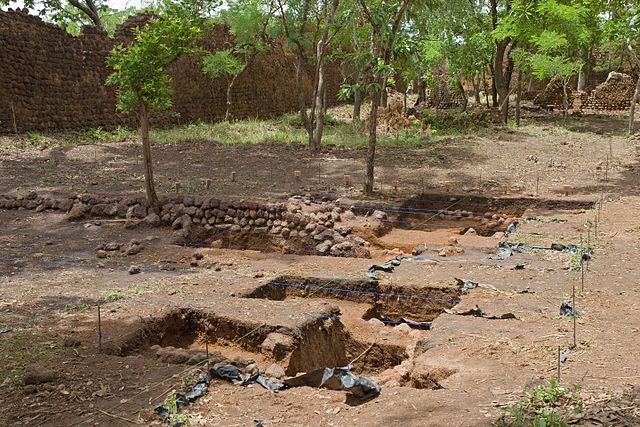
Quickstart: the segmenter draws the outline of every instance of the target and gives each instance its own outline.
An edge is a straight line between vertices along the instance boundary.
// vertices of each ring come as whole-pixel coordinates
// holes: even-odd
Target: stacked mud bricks
[[[105,64],[106,57],[116,44],[130,42],[133,38],[133,28],[144,25],[151,15],[133,16],[118,29],[114,40],[94,28],[85,28],[77,38],[56,26],[45,23],[38,17],[28,15],[25,11],[0,11],[0,111],[0,133],[36,131],[96,128],[113,128],[119,125],[135,126],[136,118],[116,113],[114,88],[103,86],[109,71]],[[238,81],[234,90],[232,114],[234,118],[267,117],[293,111],[298,107],[294,58],[283,51],[282,46],[274,42],[270,50],[258,56],[255,62]],[[171,68],[174,93],[174,114],[154,118],[156,122],[184,123],[198,120],[209,121],[219,119],[224,115],[226,99],[226,78],[213,80],[202,74],[198,58],[182,57]],[[201,42],[211,52],[231,46],[233,40],[224,28],[212,27]],[[341,79],[337,67],[328,67],[327,101],[335,104]],[[305,77],[305,95],[310,101],[312,68],[308,67]]]

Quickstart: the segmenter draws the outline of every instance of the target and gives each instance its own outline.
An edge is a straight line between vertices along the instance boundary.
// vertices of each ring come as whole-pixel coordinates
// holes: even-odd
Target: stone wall
[[[567,87],[569,99],[569,107],[575,111],[594,112],[619,111],[623,111],[628,109],[632,98],[635,87],[635,82],[631,76],[622,73],[612,72],[607,76],[606,81],[598,85],[590,92],[584,91],[575,91],[571,85]],[[562,98],[563,93],[562,84],[562,80],[559,76],[554,78],[550,81],[542,92],[535,97],[534,104],[545,108],[552,108],[563,109]]]
[[[66,212],[69,220],[78,221],[94,218],[122,219],[126,226],[171,226],[175,231],[174,242],[178,244],[207,244],[233,248],[278,251],[289,253],[369,257],[365,241],[352,233],[352,228],[341,222],[344,209],[331,203],[316,205],[310,210],[302,200],[294,198],[287,203],[270,203],[189,196],[165,197],[161,199],[161,209],[158,215],[151,210],[145,197],[141,196],[114,197],[89,194],[74,195],[67,198],[57,199],[30,192],[26,194],[14,194],[0,195],[0,209],[27,209],[39,212],[53,210]]]
[[[116,114],[114,89],[103,84],[109,72],[105,64],[106,57],[115,44],[131,40],[131,29],[149,19],[148,15],[132,17],[116,32],[115,40],[92,28],[85,28],[79,37],[72,36],[62,29],[22,12],[0,11],[0,117],[0,133],[89,128],[94,127],[112,128],[121,125],[135,126],[135,117]],[[298,104],[295,77],[294,58],[284,52],[280,44],[274,43],[269,51],[260,55],[244,76],[239,79],[233,92],[232,114],[235,118],[268,117],[296,110]],[[221,118],[225,110],[225,79],[213,80],[202,74],[198,61],[191,57],[182,57],[171,68],[174,93],[174,111],[179,114],[156,118],[156,122],[181,123],[199,120],[209,121]],[[212,52],[232,45],[232,39],[223,27],[212,27],[202,42]],[[337,67],[328,67],[328,103],[335,104],[341,79]],[[306,97],[311,98],[311,70],[309,67],[305,80]]]

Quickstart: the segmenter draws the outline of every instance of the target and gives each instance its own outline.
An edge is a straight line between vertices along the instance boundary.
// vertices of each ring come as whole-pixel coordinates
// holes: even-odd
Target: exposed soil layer
[[[366,303],[372,306],[363,317],[366,321],[374,317],[385,322],[404,322],[412,326],[422,323],[430,322],[443,312],[444,308],[451,308],[459,302],[460,292],[453,288],[415,287],[391,286],[371,280],[333,279],[311,277],[281,276],[245,296],[249,298],[263,298],[275,300],[283,300],[289,297],[294,296],[309,298],[326,298]]]

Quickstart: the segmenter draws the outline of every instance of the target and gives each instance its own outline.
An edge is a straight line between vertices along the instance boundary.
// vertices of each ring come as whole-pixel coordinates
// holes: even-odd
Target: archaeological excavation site
[[[633,2],[506,2],[328,1],[162,1],[140,4],[109,1],[0,2],[0,426],[345,426],[456,426],[539,427],[640,425],[640,297],[637,255],[640,248],[640,144],[635,113],[640,98],[638,6]]]

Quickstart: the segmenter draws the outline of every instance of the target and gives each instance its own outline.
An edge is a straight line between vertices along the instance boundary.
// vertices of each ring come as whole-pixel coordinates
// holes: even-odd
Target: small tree
[[[128,46],[118,45],[109,56],[106,63],[115,71],[106,79],[106,85],[116,85],[117,107],[120,111],[127,112],[137,111],[139,115],[141,136],[143,148],[146,194],[150,205],[155,212],[159,211],[159,203],[154,184],[151,152],[149,136],[149,116],[151,111],[160,111],[169,109],[172,104],[170,83],[171,79],[168,73],[168,66],[181,55],[193,51],[191,47],[192,41],[201,31],[201,22],[197,10],[185,3],[173,3],[166,0],[161,10],[161,16],[150,21],[144,28],[135,30],[135,42]]]
[[[368,87],[371,99],[371,107],[369,115],[369,137],[366,161],[366,173],[364,189],[365,194],[373,193],[374,177],[375,154],[377,139],[377,116],[382,92],[385,88],[385,78],[391,74],[391,64],[395,40],[410,0],[402,0],[389,2],[376,0],[375,1],[359,0],[359,4],[366,20],[371,29],[372,36],[370,46],[371,53],[370,78],[371,83]]]
[[[254,62],[257,55],[266,50],[268,39],[268,29],[275,10],[273,3],[262,0],[229,0],[227,4],[227,9],[220,14],[220,21],[227,26],[234,39],[234,47],[203,56],[202,62],[203,72],[212,78],[227,77],[225,121],[231,120],[230,111],[232,104],[232,91],[236,82]]]

